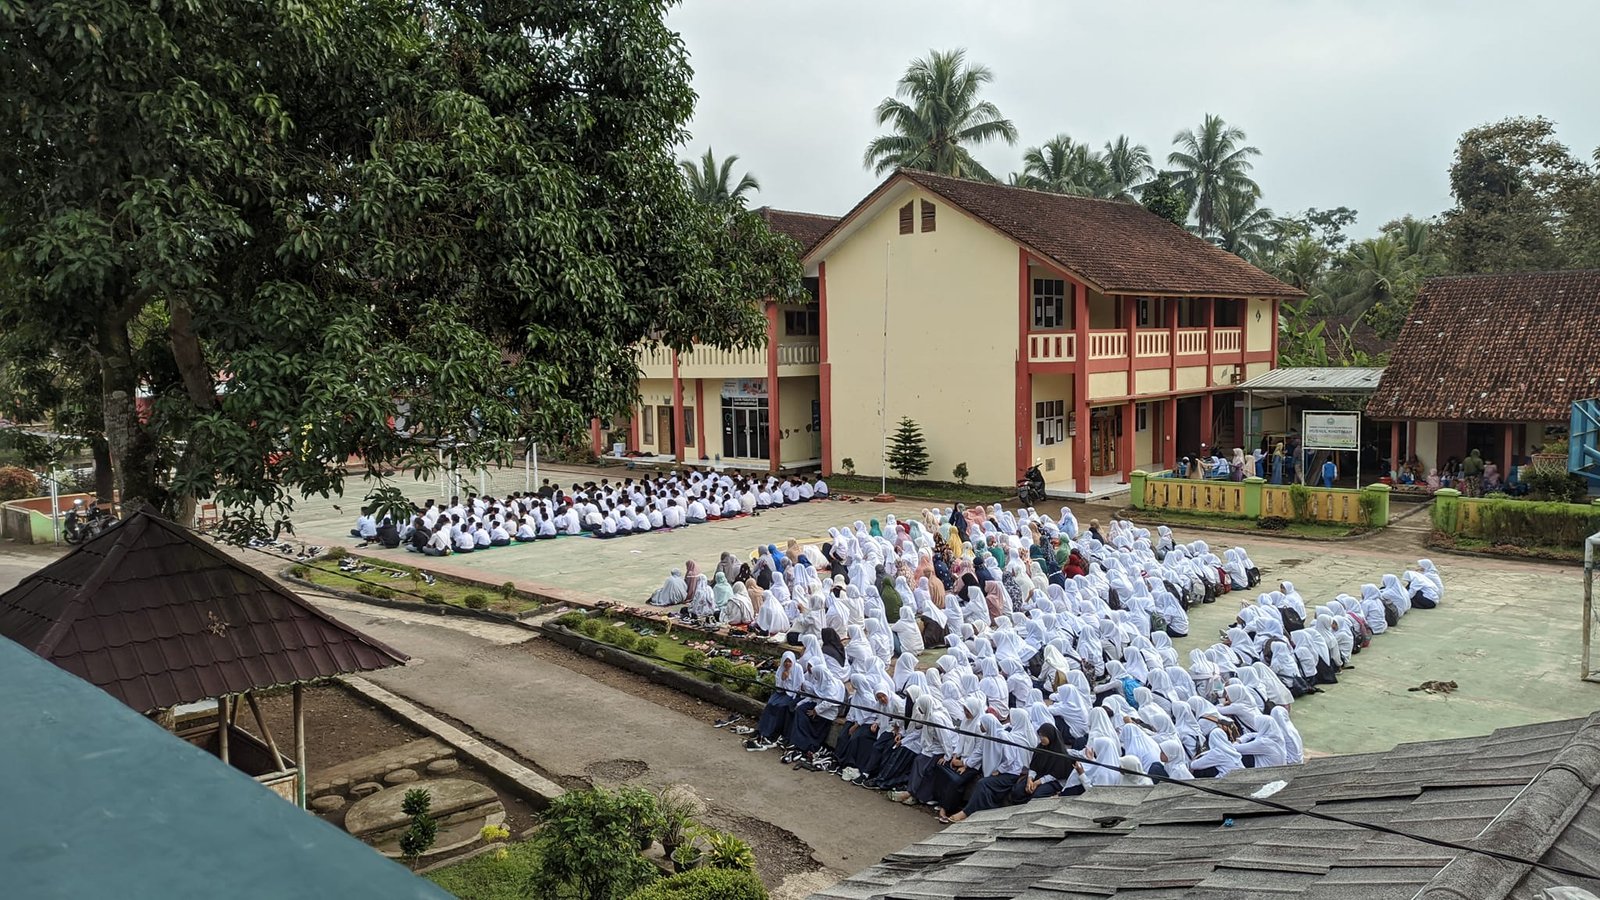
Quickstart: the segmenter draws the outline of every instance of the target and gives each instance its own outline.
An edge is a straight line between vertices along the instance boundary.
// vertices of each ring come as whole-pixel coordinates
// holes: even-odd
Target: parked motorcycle
[[[117,517],[112,513],[100,507],[98,500],[92,500],[87,504],[80,499],[74,501],[73,508],[66,513],[64,520],[64,536],[68,543],[76,545],[95,538],[118,522]]]
[[[1017,482],[1017,493],[1019,504],[1023,507],[1029,507],[1046,499],[1045,482],[1038,465],[1036,464],[1025,471],[1023,479]]]

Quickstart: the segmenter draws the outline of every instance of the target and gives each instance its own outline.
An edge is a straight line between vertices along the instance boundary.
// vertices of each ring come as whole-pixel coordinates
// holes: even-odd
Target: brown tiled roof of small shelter
[[[950,202],[1106,293],[1244,297],[1299,298],[1305,294],[1232,254],[1133,203],[1056,194],[1010,186],[959,179],[918,170],[903,169],[896,173]]]
[[[101,688],[140,713],[223,695],[403,664],[408,656],[335,620],[267,576],[235,560],[173,523],[142,510],[0,595],[0,634]]]
[[[1420,290],[1378,388],[1368,403],[1367,414],[1376,418],[1474,421],[1565,422],[1573,401],[1600,396],[1600,270],[1573,270],[1432,278]]]
[[[773,231],[786,235],[797,242],[800,246],[802,254],[811,249],[839,221],[838,217],[774,209],[770,207],[761,207],[756,211]]]

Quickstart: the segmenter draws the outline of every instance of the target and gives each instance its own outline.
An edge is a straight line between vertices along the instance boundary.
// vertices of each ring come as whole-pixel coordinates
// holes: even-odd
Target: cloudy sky
[[[1021,151],[1061,131],[1095,146],[1125,132],[1164,160],[1174,134],[1212,112],[1243,128],[1262,153],[1254,171],[1269,207],[1280,213],[1345,205],[1359,210],[1357,237],[1406,212],[1429,216],[1451,205],[1446,174],[1456,140],[1465,129],[1507,116],[1541,114],[1556,121],[1560,140],[1587,159],[1600,142],[1600,3],[1591,0],[1141,0],[916,0],[688,0],[669,17],[691,52],[699,101],[689,152],[737,153],[764,186],[755,204],[842,215],[879,181],[860,164],[866,142],[881,132],[871,115],[913,56],[960,46],[995,73],[987,94],[1021,131],[1017,147],[985,146],[977,157],[998,176],[1019,169]]]

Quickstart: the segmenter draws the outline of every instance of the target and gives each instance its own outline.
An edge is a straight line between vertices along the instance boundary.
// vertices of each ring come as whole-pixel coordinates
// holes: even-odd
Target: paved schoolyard
[[[1433,554],[1446,582],[1445,601],[1438,610],[1413,612],[1356,658],[1356,667],[1324,694],[1297,702],[1293,715],[1310,748],[1321,752],[1344,753],[1386,749],[1402,741],[1478,735],[1499,727],[1585,715],[1600,706],[1600,685],[1579,681],[1582,573],[1580,568]],[[577,589],[629,603],[641,603],[669,572],[691,557],[708,569],[725,549],[743,555],[767,544],[819,538],[832,526],[895,514],[916,514],[923,504],[833,501],[804,504],[758,516],[606,541],[589,538],[568,538],[450,558],[450,564],[497,581],[511,579]],[[1182,541],[1203,537],[1217,547],[1244,544],[1270,581],[1290,579],[1310,602],[1323,602],[1340,592],[1360,595],[1360,586],[1412,564],[1423,551],[1415,518],[1410,526],[1358,541],[1322,542],[1177,531]],[[335,539],[349,530],[360,503],[340,500],[340,512],[323,500],[305,503],[295,517],[303,533]],[[1209,644],[1234,616],[1240,601],[1231,596],[1191,612],[1191,637],[1176,642],[1187,665],[1187,649]],[[1447,696],[1406,690],[1430,680],[1458,682],[1459,690]],[[519,469],[501,473],[492,491],[520,490],[524,476]],[[1079,519],[1106,518],[1104,508],[1078,507]],[[439,495],[439,489],[422,486],[408,492],[419,498]],[[367,489],[354,480],[348,493],[358,499]],[[393,550],[393,557],[415,563],[416,555]]]

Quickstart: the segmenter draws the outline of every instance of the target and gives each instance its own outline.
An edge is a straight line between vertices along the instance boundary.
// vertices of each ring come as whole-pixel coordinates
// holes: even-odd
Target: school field
[[[1446,584],[1445,602],[1435,611],[1415,611],[1356,658],[1356,665],[1323,695],[1302,699],[1292,712],[1310,750],[1334,754],[1382,750],[1401,742],[1483,734],[1499,727],[1585,715],[1600,706],[1600,685],[1579,681],[1582,573],[1577,567],[1434,554]],[[894,514],[916,516],[923,502],[884,503],[831,501],[805,504],[752,517],[606,541],[577,536],[449,558],[439,567],[490,580],[548,585],[640,606],[669,572],[691,557],[708,569],[725,549],[743,556],[770,543],[818,541],[833,526]],[[1323,602],[1340,592],[1360,595],[1360,585],[1404,568],[1424,554],[1425,516],[1412,515],[1382,534],[1358,540],[1316,543],[1253,535],[1206,534],[1187,528],[1176,529],[1179,540],[1205,539],[1215,547],[1245,545],[1269,581],[1291,579],[1309,602]],[[353,478],[342,501],[306,500],[294,516],[303,539],[354,546],[347,536],[367,487]],[[1176,642],[1186,665],[1188,648],[1209,645],[1251,595],[1235,594],[1191,612],[1191,637]],[[491,494],[521,490],[526,478],[521,468],[489,478]],[[1447,695],[1407,690],[1426,681],[1455,681],[1459,689]],[[417,500],[442,494],[438,487],[406,480],[406,492]],[[1112,508],[1073,504],[1080,520],[1107,519]],[[575,469],[541,472],[566,484],[583,476]],[[378,551],[413,564],[422,558],[403,551]]]

